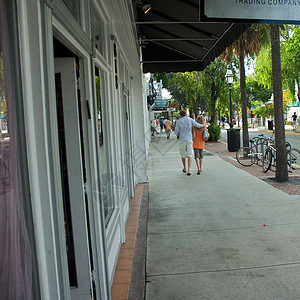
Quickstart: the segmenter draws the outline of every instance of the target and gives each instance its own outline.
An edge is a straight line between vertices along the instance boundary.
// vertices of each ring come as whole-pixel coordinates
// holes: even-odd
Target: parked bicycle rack
[[[287,157],[289,164],[288,162],[289,168],[288,170],[291,174],[292,172],[292,148],[290,143],[286,141]],[[252,139],[248,142],[250,142],[250,148],[254,147],[256,145],[263,140],[263,137],[257,137],[256,139]],[[272,158],[272,162],[270,170],[274,171],[275,173],[276,169],[276,163],[275,165],[276,156],[275,158],[276,153],[272,153],[275,154]],[[260,145],[260,149],[258,149],[264,156],[265,150],[267,146],[265,142],[263,142],[258,145]],[[255,164],[261,166],[262,168],[262,160],[256,160]]]

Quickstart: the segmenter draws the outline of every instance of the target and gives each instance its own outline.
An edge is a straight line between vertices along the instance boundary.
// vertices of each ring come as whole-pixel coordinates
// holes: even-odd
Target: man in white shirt
[[[183,172],[188,174],[186,175],[190,176],[191,175],[190,170],[192,162],[193,153],[193,149],[192,144],[193,146],[192,126],[194,126],[198,128],[202,128],[210,125],[209,123],[205,124],[200,124],[195,121],[192,119],[186,116],[186,112],[183,110],[181,110],[180,113],[181,118],[176,122],[175,133],[177,135],[179,135],[179,150],[182,160],[183,168]],[[186,172],[186,157],[188,160],[188,169]]]

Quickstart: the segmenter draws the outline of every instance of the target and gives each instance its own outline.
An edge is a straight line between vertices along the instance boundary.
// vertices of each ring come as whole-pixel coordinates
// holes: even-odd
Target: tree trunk
[[[240,53],[239,57],[240,71],[240,80],[241,100],[242,119],[243,135],[243,146],[245,147],[249,147],[249,142],[248,123],[247,105],[246,90],[245,70],[244,63],[244,55]]]
[[[197,102],[193,100],[193,110],[195,118],[196,119],[199,113],[199,111],[198,107]]]
[[[211,122],[214,122],[216,119],[216,104],[217,100],[215,88],[215,84],[213,82],[211,89],[211,98],[212,96],[211,103]]]
[[[217,121],[216,120],[216,104],[217,100],[214,95],[213,102],[213,106],[211,114],[211,122]]]
[[[286,148],[284,121],[283,105],[282,84],[281,64],[280,51],[279,26],[280,25],[272,24],[270,25],[271,33],[271,40],[272,62],[273,91],[274,95],[274,110],[275,132],[276,163],[276,180],[280,182],[287,181],[288,179],[287,159]]]

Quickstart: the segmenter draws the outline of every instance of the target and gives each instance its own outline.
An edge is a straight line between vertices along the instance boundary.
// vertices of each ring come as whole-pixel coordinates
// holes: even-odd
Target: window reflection
[[[104,107],[105,103],[104,98],[105,94],[104,85],[104,75],[102,71],[97,67],[95,67],[95,82],[97,102],[97,125],[98,133],[99,157],[99,163],[100,185],[100,195],[104,213],[106,222],[107,224],[112,213],[114,206],[113,196],[112,190],[116,180],[114,175],[109,172],[110,168],[110,163],[108,157],[107,149],[108,145],[106,138],[107,134],[104,120],[105,116],[105,111]]]
[[[20,81],[20,73],[19,62],[14,55],[16,48],[17,33],[14,23],[15,18],[12,0],[4,2],[0,0],[0,116],[0,242],[0,266],[1,278],[0,299],[28,300],[40,298],[32,296],[32,289],[33,267],[32,262],[34,258],[31,251],[32,241],[27,230],[32,224],[28,201],[25,192],[29,187],[24,188],[23,184],[26,182],[26,165],[23,160],[26,160],[20,140],[24,137],[22,115],[16,113],[22,111],[22,100],[20,91],[22,88]],[[24,204],[27,206],[24,211]]]
[[[77,0],[63,0],[63,1],[71,12],[77,21],[80,23],[80,11],[79,6],[80,8],[79,1]]]
[[[0,54],[0,184],[1,196],[10,190],[11,179],[10,156],[10,140],[7,123],[7,106],[6,97],[5,82],[3,62],[3,56],[1,51]]]
[[[100,148],[103,144],[103,127],[102,114],[101,103],[101,99],[100,80],[100,73],[98,68],[95,68],[95,79],[96,87],[97,105],[97,117],[98,125],[99,143]]]
[[[104,55],[104,23],[101,18],[97,12],[97,10],[94,4],[92,4],[91,7],[91,30],[92,38],[95,44],[95,48],[103,55]]]

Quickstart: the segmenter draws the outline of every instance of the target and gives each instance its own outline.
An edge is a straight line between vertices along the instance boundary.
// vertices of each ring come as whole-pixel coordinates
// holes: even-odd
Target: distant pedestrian
[[[255,128],[257,123],[257,116],[254,116],[253,121],[253,128]]]
[[[226,120],[224,116],[222,116],[221,119],[221,125],[223,129],[225,126],[225,122]]]
[[[195,121],[192,119],[186,116],[186,113],[183,109],[180,113],[181,118],[177,121],[175,129],[175,134],[180,136],[179,137],[179,151],[181,156],[183,167],[183,172],[188,174],[186,175],[190,176],[191,175],[190,170],[192,162],[193,153],[193,149],[192,144],[193,146],[192,126],[195,126],[197,128],[203,128],[207,125],[205,124],[200,124]],[[186,157],[188,161],[188,169],[186,169]]]
[[[152,120],[151,123],[151,128],[152,136],[154,136],[154,133],[158,134],[157,130],[156,129],[156,122],[155,121],[157,120]]]
[[[164,125],[164,121],[162,117],[160,120],[160,129],[162,133],[163,131]]]
[[[171,130],[172,126],[172,122],[168,119],[170,118],[166,118],[165,124],[164,124],[167,137],[168,140],[170,137]]]
[[[297,119],[297,115],[295,111],[293,115],[292,114],[292,119],[293,131],[296,130]]]
[[[199,176],[202,170],[203,154],[203,150],[205,147],[205,142],[203,138],[203,132],[207,130],[206,127],[198,128],[197,128],[193,126],[193,140],[194,156],[198,171],[197,172],[197,173]],[[196,122],[200,124],[204,124],[204,119],[202,115],[200,115],[196,118]],[[207,126],[209,125],[208,123]]]

